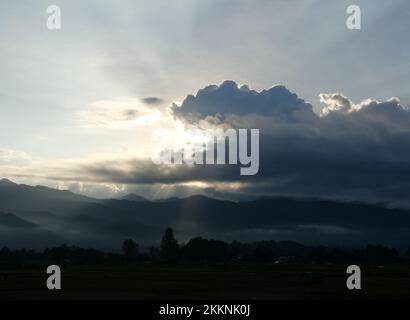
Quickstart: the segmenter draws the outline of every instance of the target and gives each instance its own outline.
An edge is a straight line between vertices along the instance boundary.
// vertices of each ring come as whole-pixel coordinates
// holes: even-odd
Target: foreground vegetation
[[[196,238],[182,245],[175,240],[172,230],[167,229],[162,239],[160,247],[144,251],[131,239],[125,240],[122,245],[122,253],[108,253],[97,250],[64,245],[38,252],[23,249],[15,250],[4,248],[0,250],[0,299],[185,299],[356,299],[381,298],[385,299],[410,298],[410,264],[408,258],[409,251],[401,254],[395,249],[377,245],[369,245],[364,248],[349,249],[319,246],[309,247],[293,242],[264,241],[251,243],[242,243],[238,242],[226,243],[221,241]],[[346,266],[350,264],[358,264],[362,268],[363,290],[357,291],[346,290]],[[58,264],[62,270],[62,290],[49,291],[44,284],[47,278],[46,267],[51,264]]]
[[[153,247],[145,251],[140,250],[139,245],[131,239],[125,240],[122,245],[122,253],[109,253],[95,249],[64,245],[39,252],[23,249],[11,250],[4,246],[0,251],[0,269],[14,269],[34,267],[56,264],[63,266],[95,265],[108,264],[113,265],[151,263],[169,263],[182,265],[187,264],[202,264],[217,263],[221,264],[244,263],[290,263],[309,264],[313,263],[352,264],[368,264],[372,265],[383,264],[407,264],[410,260],[410,248],[401,255],[398,250],[380,245],[368,245],[363,248],[347,248],[318,246],[310,247],[291,241],[262,241],[250,243],[243,243],[236,241],[229,243],[213,239],[195,238],[182,245],[174,238],[173,230],[169,228],[165,231],[160,247]]]

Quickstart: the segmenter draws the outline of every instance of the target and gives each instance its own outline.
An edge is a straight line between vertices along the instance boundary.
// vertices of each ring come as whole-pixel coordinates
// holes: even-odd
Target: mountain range
[[[177,239],[183,242],[193,237],[200,236],[230,241],[283,240],[292,240],[307,244],[316,244],[349,246],[379,243],[404,248],[410,244],[410,211],[388,208],[381,205],[354,203],[317,199],[303,199],[282,197],[262,198],[256,200],[235,202],[215,199],[197,195],[181,199],[175,198],[151,201],[136,195],[129,195],[121,199],[96,199],[73,193],[41,186],[20,185],[4,179],[0,183],[0,247],[6,245],[10,247],[42,248],[66,243],[112,250],[119,250],[123,239],[132,238],[144,246],[157,245],[165,228],[170,227],[174,229]]]

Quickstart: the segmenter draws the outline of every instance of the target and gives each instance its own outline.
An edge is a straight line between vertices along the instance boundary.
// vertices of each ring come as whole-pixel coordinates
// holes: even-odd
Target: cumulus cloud
[[[320,103],[321,102],[325,104],[325,106],[322,110],[322,115],[327,115],[332,112],[338,111],[347,112],[351,110],[352,102],[345,96],[339,93],[336,93],[328,94],[323,93],[319,95],[320,99]]]
[[[312,106],[301,99],[295,94],[290,92],[285,86],[278,85],[266,90],[259,92],[249,89],[247,85],[239,86],[235,81],[226,81],[219,85],[210,85],[198,91],[196,95],[188,95],[179,106],[175,104],[172,106],[172,110],[177,117],[182,118],[190,122],[196,122],[207,117],[217,117],[220,121],[224,121],[230,116],[237,116],[241,117],[253,115],[276,117],[284,121],[310,120],[316,116],[312,110]]]
[[[267,195],[284,195],[309,196],[378,202],[383,201],[402,206],[410,207],[407,194],[410,187],[410,109],[401,105],[397,98],[380,101],[369,99],[356,103],[340,93],[321,94],[320,98],[326,109],[320,116],[313,113],[311,106],[284,87],[277,87],[257,92],[229,81],[219,86],[210,86],[198,91],[197,96],[188,96],[181,105],[171,107],[176,119],[194,125],[205,127],[261,128],[260,145],[260,168],[257,176],[239,176],[239,168],[234,165],[172,165],[155,165],[149,158],[118,155],[73,161],[64,160],[57,163],[35,163],[28,169],[9,166],[6,172],[22,177],[35,176],[41,178],[62,181],[111,184],[133,186],[148,186],[154,191],[157,186],[168,186],[176,189],[189,186],[213,196],[239,198]]]
[[[381,112],[385,114],[390,113],[390,116],[395,116],[400,115],[400,111],[408,111],[408,108],[401,105],[399,98],[393,97],[383,102],[373,99],[367,99],[355,104],[347,97],[340,93],[323,93],[319,95],[320,101],[322,103],[325,105],[321,112],[321,116],[326,116],[332,113],[348,113],[364,111],[374,112]],[[409,113],[405,113],[406,117]]]

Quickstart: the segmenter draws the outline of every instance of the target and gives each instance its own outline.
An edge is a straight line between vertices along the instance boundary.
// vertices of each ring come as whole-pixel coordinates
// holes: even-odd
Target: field
[[[406,266],[362,267],[362,290],[349,291],[346,287],[346,266],[286,265],[234,265],[188,266],[146,264],[133,266],[104,266],[70,267],[62,268],[62,290],[48,290],[45,284],[48,276],[44,270],[38,269],[0,272],[0,299],[257,299],[410,299],[410,268]]]

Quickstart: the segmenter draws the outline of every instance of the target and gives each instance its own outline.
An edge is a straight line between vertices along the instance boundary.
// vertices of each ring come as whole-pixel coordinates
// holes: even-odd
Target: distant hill
[[[0,225],[9,227],[18,228],[26,228],[35,227],[35,224],[29,222],[24,220],[13,214],[9,213],[4,213],[0,212]]]
[[[0,249],[4,246],[12,248],[20,248],[22,247],[32,249],[41,249],[66,242],[64,238],[50,230],[45,229],[30,221],[24,219],[14,214],[0,212]]]
[[[65,213],[85,203],[96,202],[98,200],[70,192],[70,191],[54,189],[42,186],[35,186],[35,187],[22,184],[17,184],[3,178],[0,182],[0,210],[10,212],[13,210],[40,211],[47,211],[57,213]]]
[[[155,202],[168,202],[180,200],[180,198],[176,197],[168,197],[170,198],[158,199],[152,200]]]
[[[291,240],[306,244],[364,245],[368,243],[378,243],[400,247],[407,247],[410,243],[410,212],[405,210],[392,209],[377,205],[358,203],[350,203],[318,199],[266,198],[243,202],[236,202],[214,199],[202,196],[193,196],[182,199],[171,199],[160,201],[143,201],[138,197],[138,201],[111,199],[99,200],[64,191],[43,187],[33,187],[15,184],[9,181],[1,180],[0,185],[0,211],[12,213],[13,217],[3,217],[3,224],[8,224],[7,228],[15,230],[25,223],[17,220],[14,216],[47,230],[71,243],[100,248],[118,249],[119,244],[126,238],[133,238],[142,244],[148,245],[157,244],[165,228],[169,226],[174,228],[177,238],[183,242],[198,236],[228,241],[235,240],[243,241],[272,240],[280,241]]]
[[[128,194],[122,197],[121,200],[135,201],[138,202],[144,201],[148,201],[147,199],[141,196],[137,195],[133,193],[129,194]]]

